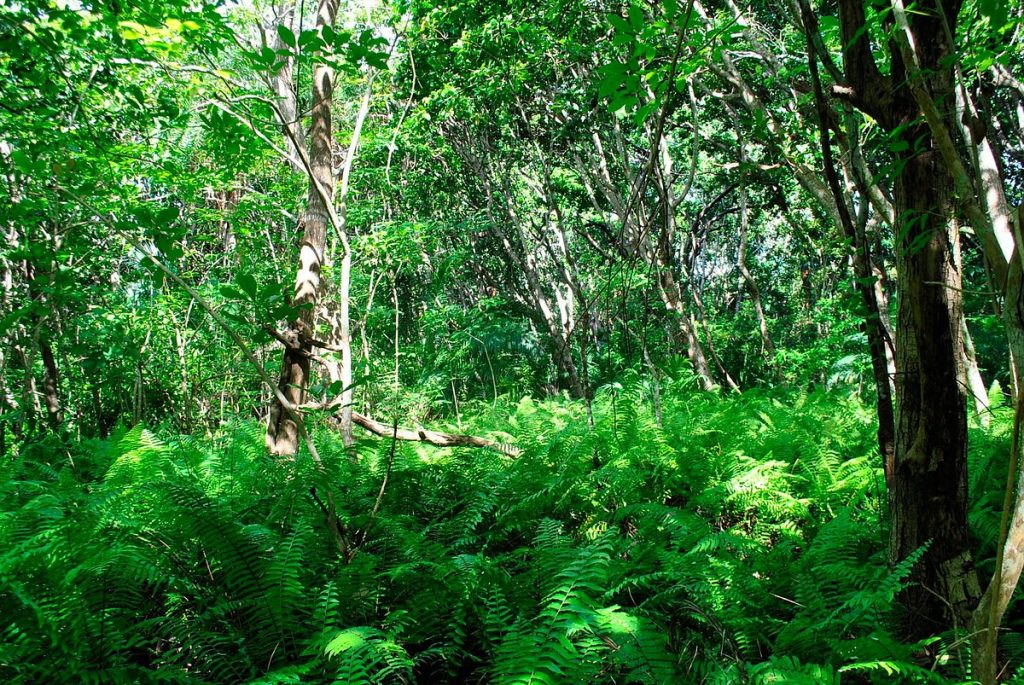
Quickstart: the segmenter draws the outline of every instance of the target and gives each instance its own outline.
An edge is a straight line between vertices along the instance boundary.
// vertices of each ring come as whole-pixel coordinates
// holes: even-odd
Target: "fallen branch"
[[[517,456],[520,451],[517,447],[497,442],[490,439],[476,436],[459,434],[451,434],[428,430],[421,427],[414,430],[388,425],[356,412],[352,412],[353,423],[360,426],[372,434],[397,440],[423,442],[440,447],[466,447],[491,448],[510,456]]]

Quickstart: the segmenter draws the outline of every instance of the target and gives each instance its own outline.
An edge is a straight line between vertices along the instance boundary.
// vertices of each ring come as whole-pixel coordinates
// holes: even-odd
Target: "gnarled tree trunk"
[[[331,157],[332,143],[331,102],[333,90],[333,71],[328,65],[318,64],[314,67],[312,91],[313,101],[309,159],[311,176],[306,208],[301,221],[300,261],[292,303],[303,308],[285,334],[289,343],[285,349],[278,384],[280,391],[294,407],[304,403],[309,381],[315,306],[321,291],[321,268],[323,263],[330,209],[328,203],[333,201],[334,178]],[[275,455],[293,455],[298,451],[299,431],[296,421],[275,397],[271,407],[266,438],[268,450]],[[338,8],[338,0],[320,0],[317,27],[333,25]]]
[[[954,88],[949,37],[954,34],[960,0],[928,0],[917,4],[906,38],[915,50],[899,49],[899,39],[889,44],[890,74],[882,74],[873,56],[863,0],[841,0],[840,13],[846,97],[900,140],[894,209],[899,298],[896,343],[896,430],[894,466],[889,488],[892,517],[889,558],[896,564],[926,544],[930,545],[911,576],[915,582],[903,592],[902,601],[906,611],[905,634],[915,639],[953,628],[967,628],[981,591],[973,565],[967,520],[967,431],[961,327],[961,275],[958,226],[955,220],[953,185],[929,126],[921,122],[921,112],[913,88],[925,88],[940,108],[938,115],[948,128],[953,124]],[[900,0],[892,0],[897,22],[905,11]]]

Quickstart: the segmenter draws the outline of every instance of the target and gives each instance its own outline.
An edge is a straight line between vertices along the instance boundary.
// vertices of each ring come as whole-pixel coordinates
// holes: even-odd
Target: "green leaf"
[[[616,14],[609,14],[608,18],[614,29],[617,34],[624,34],[630,36],[636,35],[630,24],[622,17]]]
[[[367,633],[377,632],[369,628],[352,628],[340,632],[326,645],[325,652],[330,656],[335,656],[341,653],[360,646],[367,643]]]
[[[35,172],[35,165],[29,156],[23,151],[15,148],[10,154],[10,156],[15,168],[23,174],[29,175]]]
[[[245,299],[244,293],[234,286],[227,284],[220,285],[220,291],[221,295],[228,299],[235,300],[240,300]]]
[[[278,35],[283,43],[288,46],[294,48],[297,46],[297,40],[293,31],[285,25],[278,25],[277,30]]]
[[[119,34],[126,40],[138,40],[142,38],[146,35],[146,28],[137,22],[129,21],[120,22],[118,26]]]
[[[897,139],[889,143],[889,150],[894,153],[898,153],[906,151],[910,148],[910,144],[906,141],[901,139]]]
[[[168,206],[163,208],[155,215],[154,220],[158,226],[167,226],[178,218],[180,213],[179,208],[173,205]]]
[[[998,29],[1004,27],[1009,18],[1009,9],[1006,0],[979,0],[978,7],[981,14],[989,20],[989,25],[993,28]]]
[[[628,12],[629,22],[634,32],[638,32],[643,26],[645,17],[642,8],[636,5],[630,5]]]
[[[235,282],[241,290],[243,292],[251,299],[255,299],[258,292],[258,284],[256,280],[251,274],[245,273],[240,273],[235,277]]]

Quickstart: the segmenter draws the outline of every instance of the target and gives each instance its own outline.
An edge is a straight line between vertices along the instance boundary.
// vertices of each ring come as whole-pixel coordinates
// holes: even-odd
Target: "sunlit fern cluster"
[[[138,427],[108,439],[68,446],[52,438],[27,446],[3,463],[0,526],[0,675],[6,682],[373,683],[684,683],[909,682],[940,677],[913,664],[914,646],[901,645],[890,635],[890,608],[915,559],[889,570],[884,560],[884,495],[869,413],[857,400],[826,394],[756,393],[724,398],[666,384],[660,425],[651,408],[651,386],[632,383],[602,390],[594,404],[592,428],[581,404],[530,400],[465,417],[464,429],[489,433],[522,449],[515,458],[492,450],[451,450],[367,440],[348,453],[327,426],[315,433],[324,464],[318,469],[305,457],[277,462],[263,452],[261,427],[249,422],[230,423],[211,439],[156,434]],[[1009,418],[1002,410],[980,446],[990,454],[1004,445]],[[989,527],[993,513],[985,492],[975,519]],[[372,513],[390,461],[390,475],[376,514]]]

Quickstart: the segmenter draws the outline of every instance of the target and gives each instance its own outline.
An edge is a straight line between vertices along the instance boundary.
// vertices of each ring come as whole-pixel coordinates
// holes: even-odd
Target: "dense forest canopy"
[[[0,490],[0,677],[11,683],[1024,683],[1024,469],[1018,468],[1024,396],[1024,7],[1015,0],[206,0],[9,0],[0,4]]]

